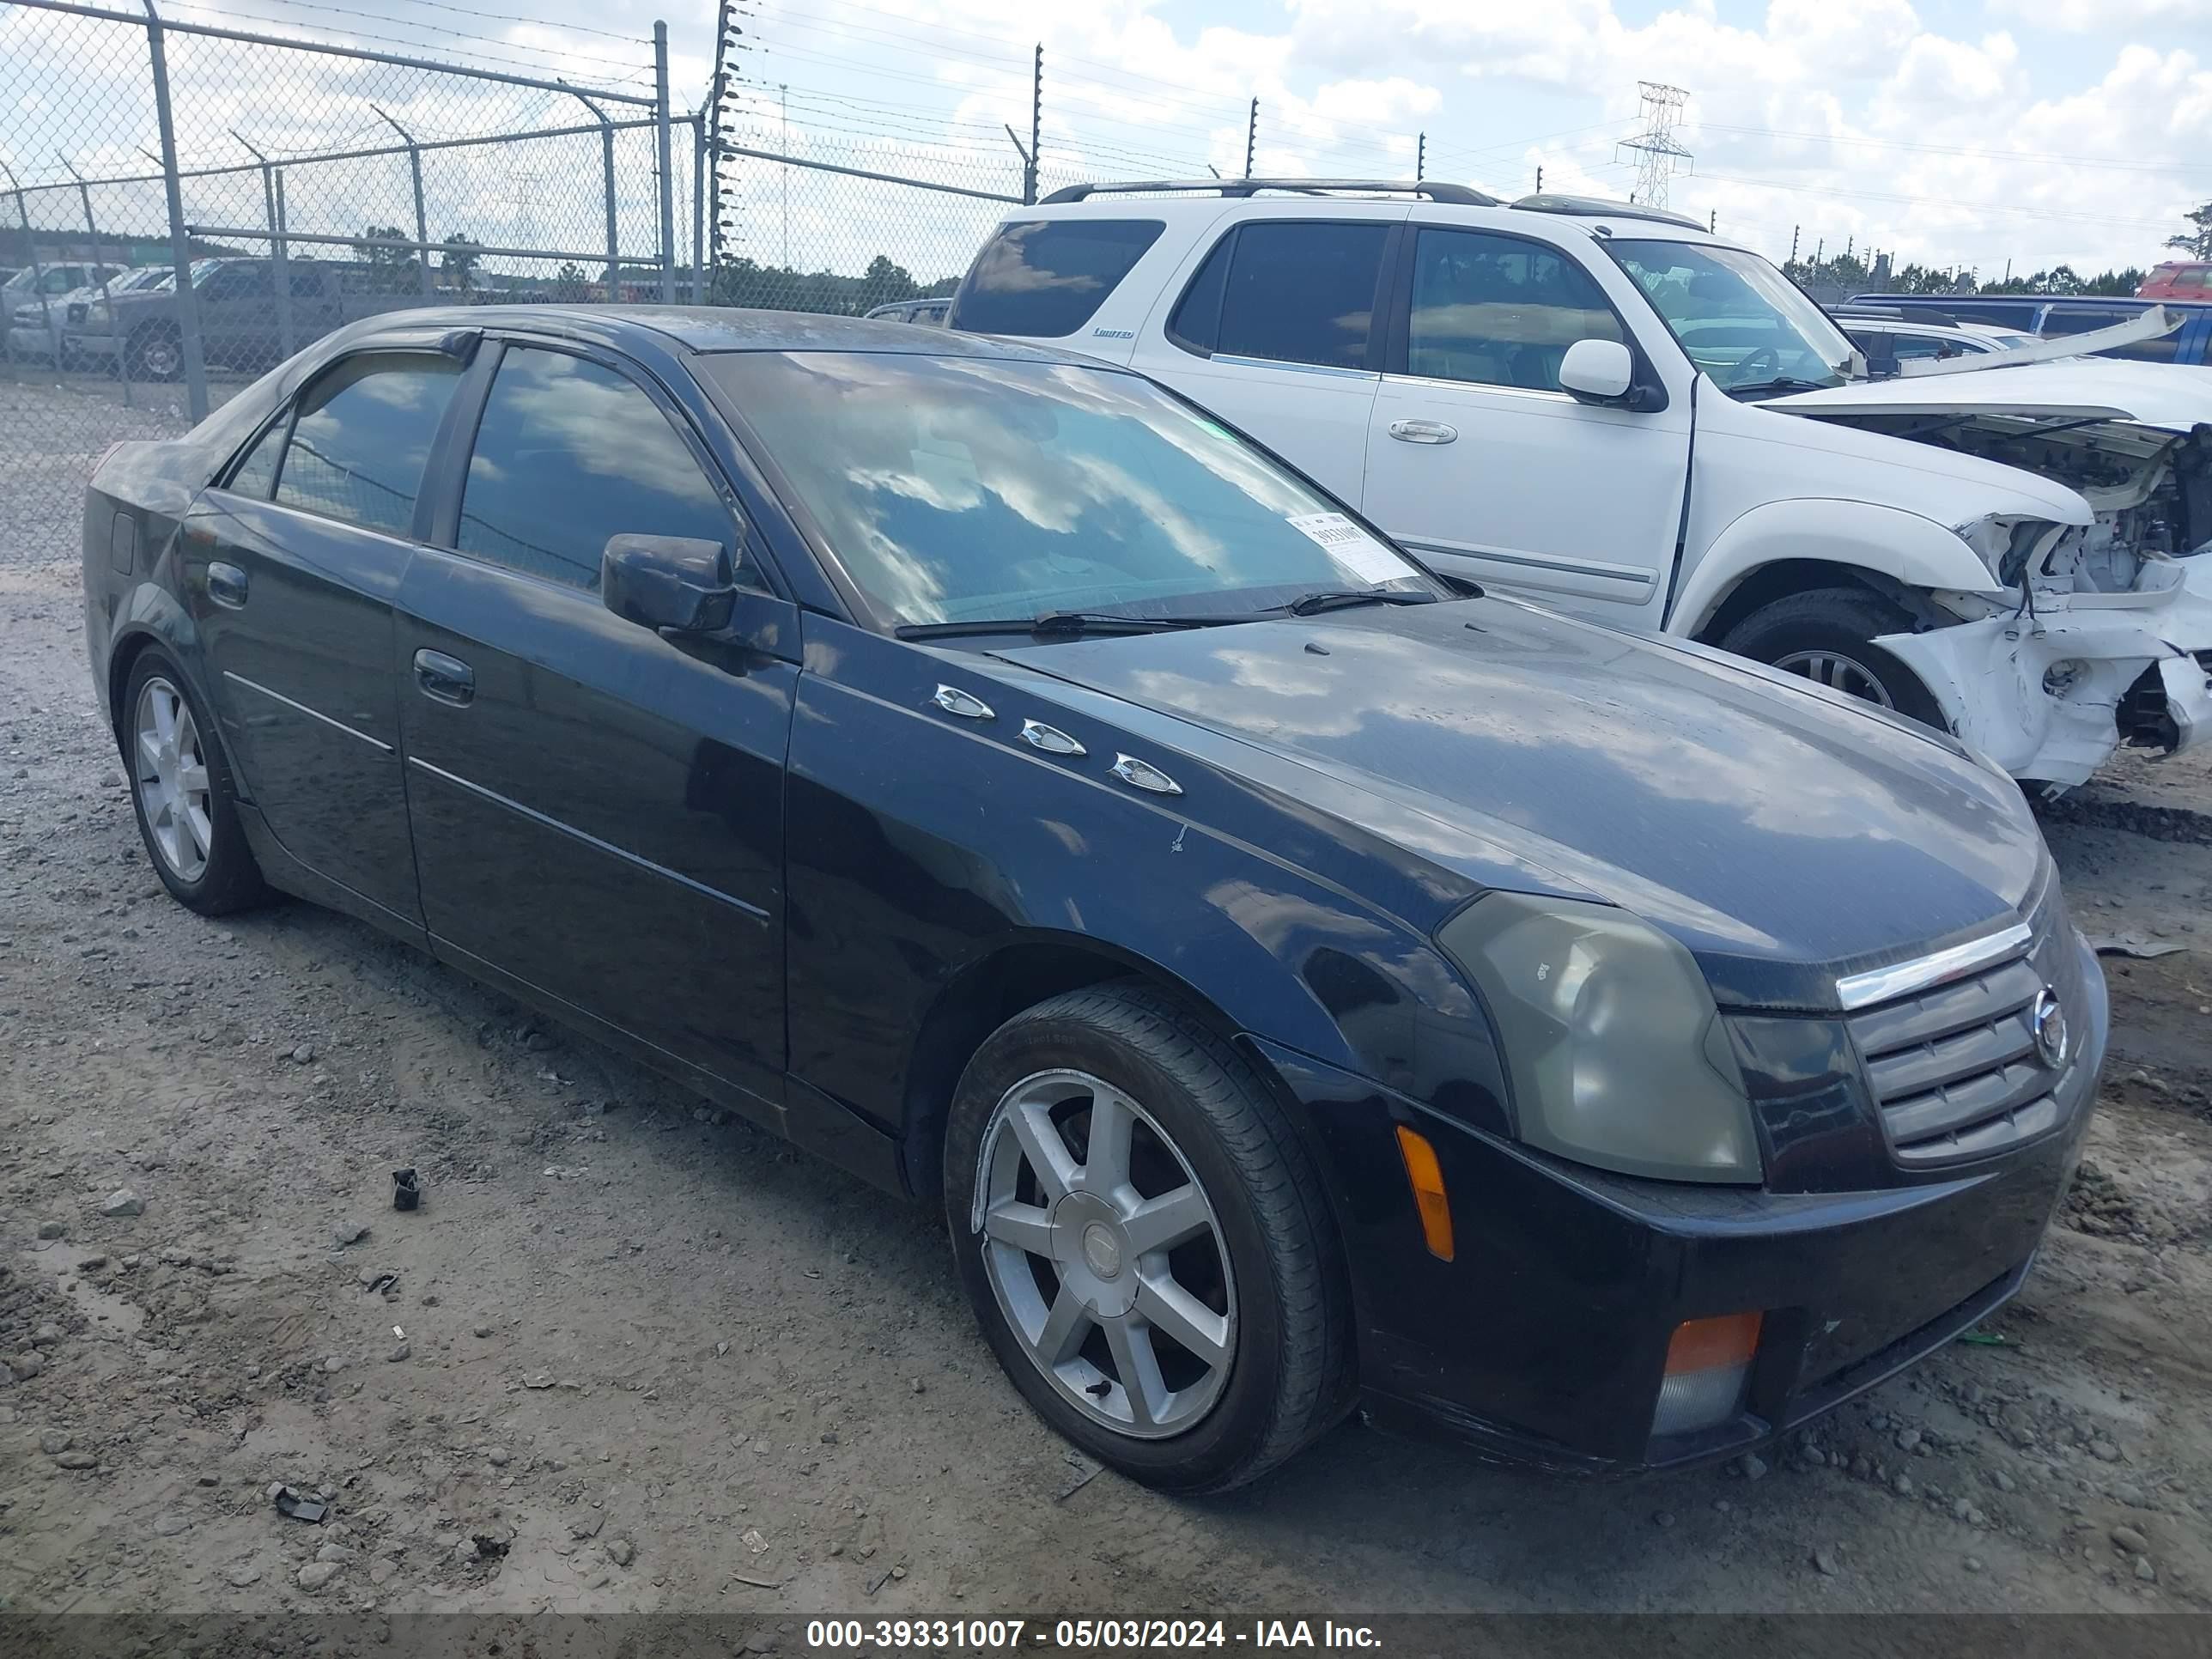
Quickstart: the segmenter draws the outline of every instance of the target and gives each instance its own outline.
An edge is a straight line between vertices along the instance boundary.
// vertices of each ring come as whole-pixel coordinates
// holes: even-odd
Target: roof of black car
[[[715,307],[503,304],[493,306],[441,307],[390,313],[379,320],[392,327],[495,327],[501,323],[557,324],[589,332],[636,327],[652,330],[700,353],[755,351],[857,351],[1066,362],[1090,361],[1074,354],[981,336],[857,317]]]

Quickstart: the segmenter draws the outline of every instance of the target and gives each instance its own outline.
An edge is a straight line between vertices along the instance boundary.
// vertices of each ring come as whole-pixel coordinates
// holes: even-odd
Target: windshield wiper
[[[1211,626],[1249,620],[1244,616],[1145,616],[1074,611],[1051,611],[1027,618],[1001,618],[902,624],[893,629],[894,636],[902,640],[918,640],[970,635],[1027,635],[1042,637],[1073,637],[1092,634],[1141,633]]]
[[[1781,395],[1792,392],[1833,389],[1831,383],[1814,381],[1798,377],[1779,376],[1766,380],[1729,386],[1724,389],[1733,397]]]
[[[1435,595],[1416,590],[1362,589],[1358,590],[1320,590],[1301,594],[1279,608],[1291,616],[1304,617],[1345,607],[1376,603],[1400,605],[1436,603]]]

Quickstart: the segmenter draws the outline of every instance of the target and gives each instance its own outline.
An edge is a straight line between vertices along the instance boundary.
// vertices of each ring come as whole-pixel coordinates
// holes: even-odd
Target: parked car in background
[[[166,286],[173,279],[171,265],[149,265],[121,271],[100,283],[74,289],[41,306],[45,324],[37,332],[37,346],[28,341],[10,343],[21,356],[37,356],[68,369],[82,367],[85,358],[68,344],[68,334],[72,326],[82,322],[92,307],[109,295]],[[19,314],[28,313],[33,307],[20,307]]]
[[[2136,291],[2137,297],[2212,301],[2212,263],[2180,261],[2162,263],[2154,267]]]
[[[204,357],[209,365],[252,375],[264,372],[299,346],[357,318],[423,305],[419,290],[395,286],[387,270],[368,264],[294,259],[286,263],[284,291],[279,295],[275,262],[264,258],[225,256],[196,259],[189,269]],[[88,303],[80,316],[72,307],[64,335],[64,348],[74,356],[111,362],[118,346],[131,380],[172,380],[183,372],[184,357],[176,290],[173,282]]]
[[[0,315],[6,322],[6,349],[9,357],[56,362],[64,352],[61,304],[62,298],[73,290],[122,275],[123,267],[102,264],[66,261],[25,267],[0,284]]]
[[[2035,343],[2034,335],[1987,324],[1963,323],[1936,313],[1917,317],[1878,307],[1851,306],[1832,308],[1829,313],[1865,356],[1870,374],[1915,373],[1917,365],[1992,353]]]
[[[2104,986],[2020,792],[1948,737],[1719,655],[1651,642],[1507,599],[1459,597],[1325,490],[1144,376],[1068,353],[854,319],[748,312],[470,307],[358,325],[306,351],[177,441],[122,443],[96,469],[84,514],[85,641],[156,874],[179,902],[217,915],[279,889],[343,909],[615,1045],[884,1188],[939,1205],[962,1282],[994,1355],[1037,1413],[1088,1454],[1162,1488],[1214,1492],[1256,1478],[1359,1407],[1556,1471],[1618,1473],[1720,1459],[1789,1433],[1979,1322],[2019,1289],[2076,1164],[2109,1030]]]
[[[1934,295],[1868,293],[1853,295],[1845,307],[1874,306],[1909,316],[1928,314],[1954,322],[1986,325],[2050,338],[2105,329],[2135,318],[2151,304],[2166,303],[2186,318],[2183,327],[2174,332],[2111,349],[2100,355],[2137,361],[2203,366],[2212,362],[2212,304],[2187,302],[2212,299],[2203,293],[2160,297],[2046,296],[1994,295]]]
[[[929,326],[944,326],[951,304],[950,295],[890,302],[872,308],[864,314],[868,319],[895,321]]]
[[[1060,343],[1151,373],[1310,471],[1437,568],[1625,628],[1709,643],[1953,730],[2022,780],[2050,790],[2083,782],[2122,740],[2172,752],[2212,729],[2212,693],[2196,653],[2212,653],[2212,594],[2188,592],[2176,554],[2212,542],[2212,457],[2164,426],[2130,433],[2124,457],[2005,438],[2008,389],[1992,373],[1948,376],[1909,426],[1863,409],[1815,408],[1814,394],[1850,386],[1863,359],[1826,314],[1765,259],[1664,210],[1545,195],[1507,204],[1460,185],[1297,180],[1075,185],[1009,215],[979,253],[955,296],[951,327]],[[2165,375],[2160,414],[2193,396],[2212,419],[2212,381]],[[2069,484],[2112,481],[2097,508]],[[2128,425],[2127,407],[2099,401],[2100,420]]]

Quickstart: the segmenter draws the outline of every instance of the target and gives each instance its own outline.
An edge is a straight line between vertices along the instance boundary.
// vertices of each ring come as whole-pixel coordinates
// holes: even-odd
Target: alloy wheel
[[[981,1237],[985,1272],[1002,1312],[1031,1361],[1067,1402],[1109,1429],[1136,1438],[1161,1438],[1194,1428],[1219,1401],[1236,1351],[1237,1331],[1234,1276],[1219,1217],[1182,1154],[1156,1118],[1125,1092],[1087,1072],[1055,1069],[1021,1079],[1001,1097],[984,1133],[974,1197],[973,1227]]]
[[[175,686],[158,676],[145,682],[135,710],[133,757],[137,792],[151,841],[172,873],[185,883],[197,882],[206,871],[213,841],[209,767],[191,709]]]
[[[1878,677],[1860,662],[1838,652],[1816,649],[1790,653],[1775,659],[1771,665],[1783,671],[1799,674],[1829,688],[1886,708],[1894,708],[1893,700]]]

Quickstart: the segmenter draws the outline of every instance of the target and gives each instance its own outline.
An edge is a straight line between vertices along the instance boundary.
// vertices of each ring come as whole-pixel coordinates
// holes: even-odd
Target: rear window
[[[1012,222],[1000,226],[977,257],[954,300],[950,326],[969,331],[1038,337],[1066,337],[1084,326],[1165,227],[1157,220],[1060,220]]]

